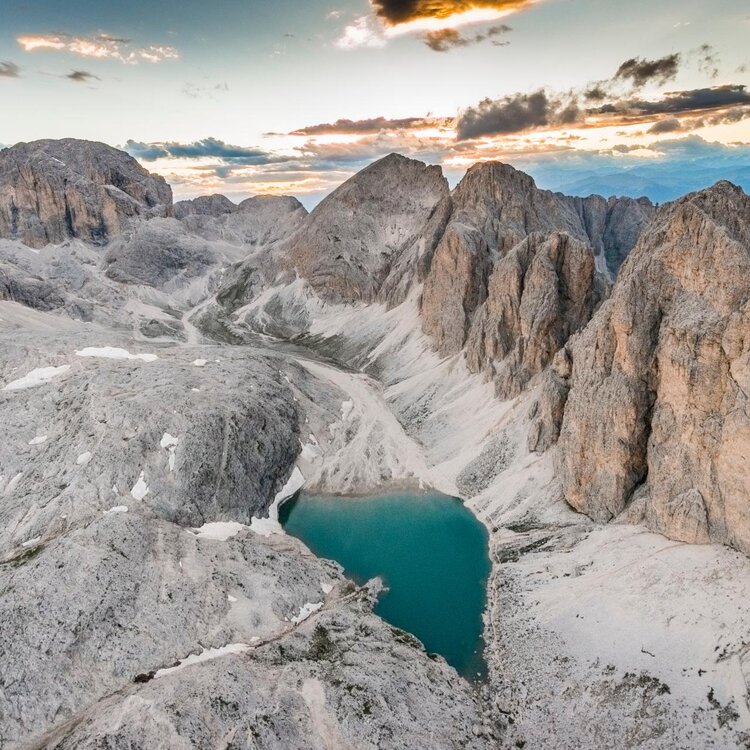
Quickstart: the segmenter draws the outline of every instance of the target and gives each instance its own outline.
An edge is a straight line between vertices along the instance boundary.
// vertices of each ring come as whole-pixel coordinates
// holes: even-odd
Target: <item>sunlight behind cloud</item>
[[[518,3],[512,3],[505,7],[475,7],[449,14],[425,15],[401,22],[396,23],[385,21],[376,14],[359,17],[345,27],[341,35],[334,43],[338,48],[348,50],[366,47],[375,48],[386,46],[388,40],[409,35],[426,34],[449,30],[453,30],[467,26],[493,22],[518,13],[543,1],[541,0],[525,0]]]
[[[431,17],[419,18],[396,25],[386,27],[384,33],[386,37],[391,38],[409,34],[440,31],[447,29],[456,29],[464,26],[495,21],[518,12],[517,8],[504,9],[484,8],[476,8],[445,17]]]

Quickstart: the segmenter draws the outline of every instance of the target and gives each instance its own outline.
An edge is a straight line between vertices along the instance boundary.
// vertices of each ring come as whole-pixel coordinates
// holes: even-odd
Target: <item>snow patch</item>
[[[349,400],[342,402],[341,411],[342,417],[342,421],[346,421],[349,417],[351,413],[354,406],[353,400]]]
[[[58,367],[50,367],[36,368],[23,377],[8,383],[2,390],[9,391],[21,390],[38,386],[46,383],[70,370],[71,365],[63,365]]]
[[[192,362],[193,366],[200,367],[205,367],[207,364],[207,360],[203,359],[197,359]]]
[[[36,537],[23,542],[21,546],[24,548],[28,548],[36,545],[41,541],[41,537]]]
[[[291,618],[291,622],[296,625],[300,624],[309,618],[313,614],[318,611],[323,607],[323,602],[319,602],[317,603],[308,603],[302,606],[298,615]]]
[[[23,473],[19,472],[10,480],[4,491],[4,494],[7,495],[11,494],[15,489],[23,477]]]
[[[219,648],[204,649],[200,654],[192,654],[185,659],[180,661],[176,666],[162,669],[157,671],[153,678],[157,679],[169,675],[191,666],[209,661],[229,655],[240,655],[248,652],[252,647],[246,644],[240,643],[226,645]]]
[[[92,457],[92,452],[86,451],[78,456],[76,460],[76,464],[80,466],[86,465],[90,462]]]
[[[121,513],[126,513],[129,511],[128,507],[124,505],[119,505],[121,506],[116,506],[104,511],[105,515]]]
[[[179,438],[173,436],[169,433],[165,432],[160,442],[160,447],[167,450],[169,454],[168,463],[170,472],[174,471],[175,463],[175,454],[176,448],[179,443]]]
[[[149,492],[149,488],[145,480],[145,476],[143,471],[140,472],[139,478],[131,490],[131,495],[135,500],[142,501]]]
[[[188,532],[198,537],[219,541],[225,541],[250,528],[243,524],[236,522],[212,522],[204,524],[202,527],[192,529]]]
[[[33,446],[42,444],[46,442],[48,438],[46,435],[42,435],[44,436],[38,436],[29,441],[28,445]]]
[[[108,347],[88,347],[75,352],[77,356],[91,358],[100,358],[120,360],[140,360],[146,362],[152,362],[158,359],[158,355],[145,353],[133,354],[122,348],[106,346]]]
[[[321,582],[320,587],[321,585],[321,589],[325,595],[327,595],[332,591],[334,587],[333,584],[328,583],[324,582]]]
[[[283,534],[284,532],[278,520],[278,513],[280,505],[286,500],[298,492],[304,485],[306,480],[299,468],[296,465],[289,479],[281,490],[277,493],[273,502],[269,509],[267,518],[252,517],[250,528],[253,532],[262,536],[267,537],[276,534]]]

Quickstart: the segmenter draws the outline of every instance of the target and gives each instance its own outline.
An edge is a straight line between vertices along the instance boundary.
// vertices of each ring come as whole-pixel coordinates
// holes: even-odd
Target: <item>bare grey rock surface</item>
[[[191,279],[205,275],[211,267],[217,264],[218,257],[207,241],[195,237],[177,219],[155,219],[141,225],[110,243],[105,255],[106,273],[109,278],[122,283],[141,284],[162,288],[169,283],[189,283]]]
[[[178,219],[183,219],[187,216],[192,215],[205,215],[217,217],[227,214],[232,213],[237,210],[237,205],[224,195],[218,194],[211,194],[213,195],[202,196],[192,199],[179,201],[174,203],[174,216]]]
[[[342,185],[318,205],[286,249],[291,266],[325,297],[346,301],[373,302],[393,263],[422,233],[439,204],[448,194],[448,185],[440,169],[393,153],[366,168]]]
[[[196,202],[203,199],[194,199],[192,209],[186,212],[182,209],[180,218],[189,231],[210,240],[219,240],[257,250],[278,242],[292,235],[306,219],[308,212],[297,199],[289,196],[275,196],[261,195],[246,199],[239,204],[232,204],[230,209],[228,199],[220,203],[218,209],[213,205],[206,207]],[[225,196],[211,196],[212,200],[223,198]]]
[[[149,173],[134,159],[123,152],[103,144],[72,139],[38,141],[20,144],[0,151],[0,237],[19,240],[32,247],[38,248],[73,237],[100,244],[119,234],[131,219],[171,212],[172,191],[163,178]]]
[[[585,326],[600,302],[607,285],[597,277],[593,256],[588,246],[566,234],[555,233],[548,236],[533,234],[516,246],[496,264],[488,284],[487,299],[475,316],[468,337],[466,352],[468,368],[474,372],[484,371],[492,378],[499,396],[505,398],[516,396],[523,390],[533,376],[543,372],[571,335]]]

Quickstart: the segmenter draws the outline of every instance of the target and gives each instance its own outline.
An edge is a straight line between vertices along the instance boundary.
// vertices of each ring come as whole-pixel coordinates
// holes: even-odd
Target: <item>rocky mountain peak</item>
[[[695,210],[705,215],[708,220],[723,228],[732,239],[750,247],[750,225],[748,221],[748,197],[740,187],[728,181],[720,181],[708,188],[688,195],[670,205],[674,207],[675,212]]]
[[[537,187],[533,178],[529,175],[504,162],[489,161],[476,163],[468,169],[464,177],[457,186],[453,194],[457,204],[461,204],[464,200],[469,201],[479,196],[486,200],[491,200],[495,203],[499,203],[504,197],[522,195],[529,196]]]
[[[397,262],[402,252],[419,237],[439,203],[449,195],[447,182],[439,168],[395,154],[391,154],[369,166],[347,181],[317,206],[289,246],[289,258],[296,271],[307,279],[317,291],[327,297],[342,300],[373,300],[393,264]]]
[[[257,195],[246,199],[239,203],[237,208],[241,211],[256,212],[261,210],[274,211],[281,213],[285,213],[300,212],[306,215],[307,211],[299,200],[292,196],[262,195]]]
[[[163,178],[151,174],[129,155],[105,144],[71,139],[21,143],[0,152],[0,237],[18,239],[31,247],[39,247],[73,237],[100,244],[119,234],[131,217],[165,214],[171,209],[172,191]]]
[[[232,213],[237,210],[238,206],[225,196],[221,194],[211,194],[213,195],[200,196],[193,199],[180,201],[175,203],[174,208],[175,217],[181,219],[189,215],[199,215],[220,216],[226,214]]]
[[[722,541],[750,553],[750,490],[747,483],[746,445],[750,444],[750,421],[747,408],[750,378],[750,199],[738,188],[725,182],[662,207],[622,268],[610,299],[569,347],[573,361],[557,456],[566,499],[576,508],[603,522],[621,515],[674,538],[689,542]]]

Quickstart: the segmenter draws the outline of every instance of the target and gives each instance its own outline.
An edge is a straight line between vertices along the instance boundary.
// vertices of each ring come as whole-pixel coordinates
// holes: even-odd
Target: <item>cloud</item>
[[[91,36],[75,36],[65,33],[28,35],[17,37],[18,43],[25,52],[43,51],[60,51],[91,59],[112,60],[127,64],[138,64],[139,62],[158,63],[179,58],[179,52],[175,47],[154,45],[143,47],[134,47],[131,40],[102,33]]]
[[[20,70],[19,66],[14,63],[10,61],[0,61],[0,78],[20,78]]]
[[[280,157],[261,149],[231,145],[217,139],[211,137],[190,143],[166,142],[145,143],[128,140],[124,148],[127,152],[139,160],[150,162],[159,159],[185,159],[214,158],[225,164],[232,165],[263,165],[286,161],[287,157]]]
[[[750,95],[746,86],[734,84],[680,91],[667,92],[659,99],[646,100],[635,97],[611,98],[611,94],[598,84],[593,88],[587,88],[581,93],[550,94],[542,90],[529,94],[516,94],[496,100],[486,99],[462,112],[457,121],[457,138],[461,140],[491,136],[517,134],[550,127],[603,127],[653,122],[652,133],[671,132],[677,129],[674,124],[660,124],[660,119],[693,118],[688,124],[692,128],[736,122],[750,116]],[[595,101],[598,106],[590,106]]]
[[[604,87],[603,83],[598,83],[596,84],[592,84],[583,94],[585,100],[592,102],[600,102],[606,100],[609,96],[609,91]]]
[[[61,76],[71,81],[79,83],[87,83],[93,80],[101,81],[100,77],[87,71],[77,70],[73,70],[68,75]]]
[[[750,105],[750,96],[745,85],[728,84],[720,86],[664,93],[662,99],[652,100],[626,99],[606,105],[591,113],[613,114],[618,113],[624,115],[633,116],[669,114],[680,115],[699,113],[703,111]]]
[[[373,13],[356,18],[344,28],[342,35],[335,43],[339,48],[349,50],[361,47],[384,47],[391,38],[407,34],[420,34],[431,48],[441,51],[482,41],[500,32],[463,38],[456,30],[460,27],[476,24],[489,23],[532,6],[543,0],[370,0]],[[492,42],[499,46],[504,46],[503,41]],[[496,25],[495,29],[508,30]]]
[[[511,134],[553,125],[565,125],[574,123],[579,118],[579,109],[574,99],[552,98],[542,89],[531,94],[517,94],[497,100],[485,99],[476,106],[468,109],[461,115],[457,123],[457,133],[459,140],[491,135]]]
[[[183,88],[182,93],[191,98],[196,99],[205,98],[213,100],[217,100],[217,95],[228,92],[230,89],[226,82],[203,86],[187,82]]]
[[[695,50],[691,50],[691,55],[697,57],[699,71],[712,79],[718,78],[720,71],[719,69],[720,59],[718,54],[712,46],[708,44],[704,44]]]
[[[662,84],[675,78],[679,69],[680,56],[677,52],[655,60],[648,60],[641,58],[632,58],[626,61],[620,66],[615,75],[614,79],[629,79],[635,87],[639,88],[653,81]]]
[[[492,11],[485,14],[486,20],[504,15],[510,12],[521,10],[534,4],[534,0],[370,0],[376,15],[388,25],[394,26],[424,19],[435,19],[442,20],[476,11]]]
[[[357,135],[394,130],[413,129],[417,127],[428,127],[432,125],[444,125],[446,121],[442,120],[438,121],[427,118],[414,117],[398,119],[390,119],[381,117],[361,120],[340,119],[332,123],[323,123],[305,127],[293,131],[288,135],[302,135],[307,136],[336,134],[345,135]]]
[[[345,27],[341,37],[334,43],[337,47],[343,50],[350,50],[363,47],[376,48],[383,47],[387,42],[382,29],[375,19],[369,16],[363,16],[356,19],[350,24]]]
[[[493,26],[486,31],[469,36],[464,36],[456,29],[444,29],[424,34],[423,39],[424,43],[432,50],[438,52],[445,52],[457,47],[463,47],[480,43],[511,31],[509,26],[502,24],[503,25]],[[505,46],[510,42],[496,40],[492,42],[495,46]]]
[[[653,134],[660,134],[676,132],[682,130],[683,126],[681,122],[678,118],[669,118],[657,121],[654,125],[649,128],[647,132]]]

